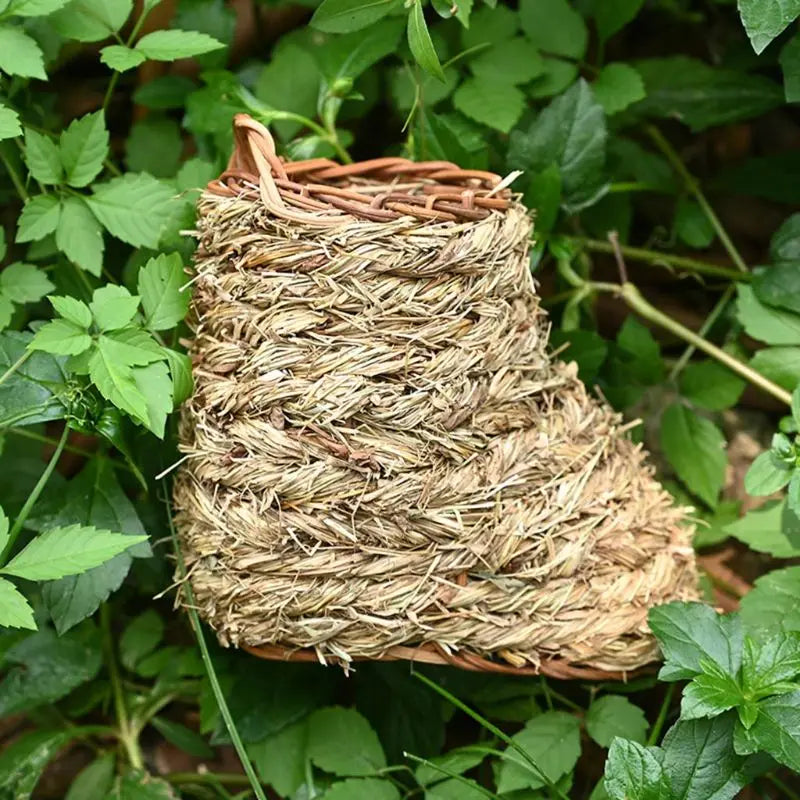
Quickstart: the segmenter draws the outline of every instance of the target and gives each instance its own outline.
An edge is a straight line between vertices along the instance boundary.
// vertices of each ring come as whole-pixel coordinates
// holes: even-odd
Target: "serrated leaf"
[[[760,268],[756,270],[752,288],[758,300],[765,305],[791,311],[796,313],[800,312],[800,266],[795,262],[788,261],[775,264],[765,268]]]
[[[595,201],[603,190],[607,132],[603,109],[594,98],[588,84],[582,79],[538,114],[527,130],[516,130],[511,133],[508,154],[509,167],[537,173],[555,163],[561,171],[563,201],[568,209],[577,210]]]
[[[588,32],[583,19],[567,0],[520,0],[519,13],[521,26],[526,35],[538,49],[551,54],[580,59],[585,55],[588,41]]]
[[[147,415],[144,421],[149,430],[163,440],[167,416],[173,409],[173,402],[172,385],[167,365],[162,362],[155,362],[144,366],[138,367],[132,370],[132,375],[135,385],[146,400]]]
[[[308,720],[304,719],[296,723],[287,726],[275,734],[248,746],[248,753],[252,759],[260,778],[271,786],[283,797],[291,796],[305,781],[308,735]]]
[[[22,135],[22,128],[20,122],[18,113],[12,109],[0,103],[0,140],[11,138]]]
[[[507,134],[521,116],[525,103],[524,94],[516,87],[509,84],[500,84],[480,78],[468,78],[459,87],[452,98],[454,106],[467,116],[479,122]]]
[[[754,588],[741,600],[741,617],[748,630],[755,635],[766,630],[800,631],[800,565],[774,571],[762,576],[755,581]]]
[[[67,4],[70,0],[12,0],[8,10],[9,13],[20,16],[29,17],[45,16],[61,8]]]
[[[55,580],[70,575],[82,573],[107,561],[137,543],[146,540],[146,536],[134,536],[97,529],[91,526],[72,525],[67,527],[53,529],[37,536],[0,571],[5,574],[32,580]]]
[[[139,297],[131,294],[122,286],[107,284],[94,291],[92,300],[89,305],[97,327],[102,331],[118,330],[128,325],[136,313],[139,303]]]
[[[758,456],[750,466],[745,476],[745,488],[748,493],[754,496],[768,496],[778,491],[788,484],[793,474],[793,468],[776,458],[775,454],[770,451],[766,451]]]
[[[745,381],[719,362],[711,360],[688,363],[681,376],[680,383],[682,394],[694,404],[703,408],[714,411],[720,411],[734,406],[738,401],[745,387]]]
[[[68,185],[76,187],[85,187],[102,171],[109,148],[109,136],[105,123],[103,111],[97,111],[75,120],[60,135],[60,154]]]
[[[644,98],[646,94],[644,82],[641,76],[634,67],[624,63],[614,63],[604,66],[592,84],[592,88],[595,97],[608,116],[624,110],[634,103]]]
[[[156,648],[161,641],[164,633],[164,622],[156,611],[151,608],[143,612],[132,620],[122,632],[119,643],[120,660],[127,670],[134,671],[138,662]]]
[[[168,185],[145,173],[129,173],[105,183],[94,185],[94,194],[87,198],[87,202],[97,218],[112,235],[135,247],[157,248],[162,227],[173,198],[173,191]]]
[[[564,712],[550,711],[533,717],[519,733],[515,734],[513,738],[529,755],[550,781],[554,782],[572,770],[580,754],[580,725],[575,717]],[[545,785],[544,781],[532,771],[530,764],[514,749],[509,746],[504,753],[497,780],[497,791],[501,794],[519,789],[538,788]]]
[[[0,291],[13,302],[21,304],[36,302],[55,288],[44,272],[34,265],[21,262],[16,262],[9,265],[0,272]]]
[[[133,770],[118,778],[114,786],[107,796],[106,800],[179,800],[169,784],[159,778],[154,777],[142,771]]]
[[[444,73],[429,32],[422,8],[421,0],[414,0],[408,16],[407,35],[410,49],[417,63],[427,72],[443,81],[445,80]]]
[[[58,198],[52,194],[40,194],[31,198],[26,202],[18,219],[18,226],[16,241],[20,243],[39,240],[52,233],[57,229],[61,212],[61,206]]]
[[[725,438],[717,426],[709,420],[701,417],[680,404],[676,403],[668,407],[661,418],[660,439],[663,451],[678,476],[690,491],[713,508],[716,504],[724,481],[727,461],[725,451]]]
[[[645,747],[638,743],[618,737],[611,744],[605,766],[604,781],[605,789],[611,800],[665,800],[672,797],[669,780],[662,766],[663,754],[659,748]]]
[[[329,33],[346,33],[355,31],[368,27],[382,18],[399,5],[395,0],[323,0],[316,10],[309,25],[319,30]]]
[[[779,762],[795,771],[800,771],[800,691],[769,698],[758,704],[759,715],[749,731],[749,738],[759,749],[768,753]]]
[[[9,75],[37,78],[43,80],[48,79],[45,71],[43,53],[37,42],[20,28],[9,25],[1,25],[0,30],[0,71],[4,72]]]
[[[800,635],[796,633],[787,633],[783,632],[759,641],[749,636],[745,636],[745,643],[741,676],[743,691],[751,697],[760,698],[773,694],[786,693],[785,684],[800,675]],[[793,684],[788,684],[793,687],[789,692],[799,687]]]
[[[604,42],[634,19],[644,3],[644,0],[604,0],[593,7],[593,15],[596,21],[598,34]]]
[[[38,350],[57,355],[77,355],[88,349],[92,343],[91,338],[84,329],[64,319],[55,319],[40,327],[28,347],[33,350]]]
[[[140,38],[136,44],[135,49],[147,58],[162,61],[172,61],[183,58],[193,57],[222,48],[224,44],[213,37],[201,32],[172,29],[170,30],[158,30],[147,34]]]
[[[99,757],[83,769],[72,782],[64,800],[105,800],[106,796],[112,785],[115,771],[115,756],[111,752]]]
[[[164,353],[166,354],[173,386],[173,402],[175,407],[177,407],[190,397],[193,389],[192,366],[191,361],[188,355],[165,348]]]
[[[741,19],[754,50],[758,54],[762,53],[773,39],[777,37],[790,23],[800,16],[800,0],[738,0],[738,8]]]
[[[784,89],[785,99],[787,103],[795,103],[800,102],[800,35],[796,35],[782,48],[779,60],[781,65],[784,81]]]
[[[101,274],[104,249],[104,244],[101,225],[86,203],[84,197],[68,196],[62,202],[58,225],[56,229],[56,245],[70,260],[96,277]]]
[[[101,336],[89,360],[89,373],[92,381],[103,396],[117,407],[144,423],[148,420],[147,400],[137,386],[133,378],[129,352],[126,345],[122,345],[107,336]]]
[[[365,718],[355,710],[338,707],[316,710],[309,719],[308,757],[323,770],[342,776],[362,776],[369,775],[386,766],[386,758],[377,736]]]
[[[681,719],[694,719],[714,717],[746,701],[736,677],[729,674],[715,663],[701,659],[702,674],[696,676],[684,690],[681,705]]]
[[[469,67],[475,76],[487,81],[492,81],[499,85],[504,84],[516,85],[526,83],[541,74],[544,68],[543,60],[534,46],[522,37],[518,36],[509,39],[479,54],[469,62]]]
[[[658,641],[666,662],[658,675],[661,680],[672,681],[692,678],[702,672],[701,659],[707,659],[719,665],[727,674],[736,675],[741,664],[742,636],[740,621],[736,615],[719,615],[709,606],[699,603],[673,602],[650,609],[648,620],[650,628]]]
[[[187,727],[166,718],[156,716],[150,720],[151,724],[163,735],[166,740],[184,752],[198,758],[210,758],[214,756],[214,751],[202,737],[196,732]]]
[[[772,501],[750,511],[743,517],[725,526],[725,532],[757,551],[769,553],[779,558],[790,558],[800,555],[800,529],[789,514],[785,502]]]
[[[50,138],[31,129],[25,128],[25,161],[33,177],[42,184],[59,184],[63,178],[63,170],[58,148]],[[0,36],[0,53],[2,53],[2,40]]]
[[[585,721],[587,732],[601,747],[609,747],[614,739],[618,736],[641,743],[645,742],[649,725],[643,711],[629,700],[619,695],[606,695],[592,702],[587,712]]]
[[[334,782],[324,793],[323,800],[400,800],[400,794],[395,786],[389,781],[376,778],[350,778],[346,780]]]
[[[29,800],[47,764],[75,735],[72,731],[60,731],[38,730],[23,734],[20,738],[14,741],[0,753],[0,796],[9,800]]]
[[[165,330],[173,327],[184,318],[188,310],[191,292],[181,290],[187,282],[181,256],[175,252],[151,258],[139,271],[138,282],[138,290],[141,297],[147,327],[153,330]]]
[[[0,626],[33,630],[37,628],[34,618],[33,611],[27,600],[10,581],[0,578]]]
[[[160,178],[173,177],[178,169],[183,148],[183,142],[180,126],[172,119],[155,115],[151,115],[137,122],[131,127],[130,134],[125,144],[126,152],[126,164],[129,170],[146,172]],[[160,144],[157,148],[152,147],[154,140]]]
[[[101,49],[100,54],[101,61],[112,69],[118,72],[123,72],[136,67],[143,63],[146,59],[145,55],[141,52],[132,48],[122,45],[109,45]]]
[[[752,287],[740,285],[737,288],[738,297],[736,309],[738,318],[747,333],[754,338],[775,345],[791,345],[800,344],[800,315],[765,305],[756,296]]]
[[[82,301],[69,296],[51,296],[49,299],[55,311],[62,317],[72,323],[82,328],[87,329],[92,325],[92,316],[89,307]]]
[[[84,42],[98,41],[107,38],[122,27],[133,9],[133,0],[72,0],[68,6],[53,14],[48,20],[63,37]]]

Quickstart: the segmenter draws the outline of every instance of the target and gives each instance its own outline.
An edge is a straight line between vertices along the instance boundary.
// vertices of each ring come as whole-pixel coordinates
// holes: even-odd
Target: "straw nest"
[[[643,451],[626,437],[620,417],[589,394],[576,376],[576,366],[550,357],[547,322],[529,271],[530,219],[524,208],[512,199],[505,210],[488,209],[482,219],[453,221],[400,214],[377,222],[339,211],[335,224],[318,225],[308,215],[279,213],[265,190],[206,191],[200,201],[191,351],[196,386],[181,421],[182,449],[188,456],[176,479],[177,523],[198,609],[225,644],[260,646],[262,656],[298,654],[346,665],[356,659],[406,657],[491,669],[494,664],[567,674],[552,666],[572,664],[601,670],[632,670],[658,656],[645,620],[650,605],[697,596],[690,526],[654,478]],[[406,184],[402,190],[413,198],[427,183]]]

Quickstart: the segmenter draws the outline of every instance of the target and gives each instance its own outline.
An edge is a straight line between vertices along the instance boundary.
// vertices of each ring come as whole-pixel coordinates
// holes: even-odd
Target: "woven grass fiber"
[[[634,669],[658,657],[645,620],[650,605],[696,597],[696,576],[686,509],[675,508],[618,415],[586,392],[574,365],[550,356],[547,325],[529,268],[531,217],[494,175],[460,170],[452,164],[383,159],[342,168],[325,159],[283,164],[265,128],[241,115],[235,122],[237,147],[225,176],[211,183],[200,199],[191,351],[196,387],[182,412],[181,441],[186,458],[175,481],[177,524],[197,607],[224,644],[247,646],[264,657],[292,657],[346,665],[357,659],[408,658],[478,669],[537,671],[564,677]]]

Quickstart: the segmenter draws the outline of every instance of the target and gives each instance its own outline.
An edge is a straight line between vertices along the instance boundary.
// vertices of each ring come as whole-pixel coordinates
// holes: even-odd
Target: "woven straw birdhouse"
[[[242,114],[235,121],[235,151],[225,172],[200,198],[191,355],[197,387],[182,413],[181,442],[186,458],[174,486],[178,528],[197,607],[224,643],[242,646],[261,656],[348,664],[359,659],[408,659],[486,670],[592,677],[637,668],[658,656],[646,624],[649,606],[697,596],[690,529],[615,413],[588,393],[571,365],[548,354],[548,325],[529,270],[530,216],[496,176],[446,163],[387,158],[342,166],[322,158],[288,164],[277,157],[268,130]]]

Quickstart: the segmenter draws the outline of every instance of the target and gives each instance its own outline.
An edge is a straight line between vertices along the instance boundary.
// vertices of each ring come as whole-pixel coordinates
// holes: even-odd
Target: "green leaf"
[[[624,63],[613,63],[605,65],[591,85],[595,98],[609,116],[622,111],[645,97],[645,88],[643,79],[634,67]]]
[[[130,671],[134,671],[138,662],[145,656],[152,652],[162,640],[164,632],[164,625],[163,621],[157,612],[151,608],[143,612],[129,623],[123,631],[119,643],[120,660],[124,667]]]
[[[93,275],[100,277],[102,267],[104,244],[101,226],[88,206],[84,197],[68,196],[62,202],[56,233],[56,245],[70,260]]]
[[[757,579],[752,590],[741,601],[741,617],[746,627],[757,635],[761,631],[771,630],[800,631],[800,565],[771,572]]]
[[[140,297],[132,294],[122,286],[107,284],[94,291],[92,300],[89,305],[98,328],[102,331],[117,330],[128,325],[136,314]]]
[[[109,151],[109,136],[105,123],[103,111],[98,111],[74,120],[60,135],[60,156],[68,184],[75,187],[83,187],[89,184],[102,170]]]
[[[472,13],[469,28],[461,29],[461,40],[463,49],[467,50],[484,43],[499,44],[512,38],[519,28],[519,19],[516,12],[506,6],[500,5],[493,8],[483,7]]]
[[[106,459],[92,459],[87,466],[47,503],[37,503],[37,513],[28,519],[28,525],[36,530],[74,524],[124,532],[141,538],[146,532],[132,504],[119,484],[110,461]],[[101,565],[81,574],[46,583],[42,591],[44,602],[54,621],[58,632],[62,634],[96,611],[100,604],[119,588],[128,572],[134,557],[148,557],[151,549],[145,544],[138,544]]]
[[[777,37],[786,27],[800,15],[800,0],[738,0],[738,8],[741,19],[754,50],[758,54],[762,53],[773,39]]]
[[[724,481],[726,464],[725,441],[723,434],[713,422],[699,416],[679,403],[674,403],[666,409],[661,419],[660,440],[664,454],[680,479],[691,492],[713,508],[716,504]]]
[[[601,40],[605,41],[634,19],[644,3],[644,0],[604,0],[594,6],[593,13]]]
[[[29,17],[45,16],[65,6],[69,0],[12,0],[8,10],[9,13],[20,16]]]
[[[106,796],[112,785],[115,771],[115,757],[113,753],[108,753],[99,757],[83,769],[73,781],[66,795],[64,800],[105,800]]]
[[[149,722],[163,735],[166,740],[184,752],[198,758],[210,758],[214,756],[214,751],[198,733],[183,725],[162,717],[155,716]]]
[[[365,718],[355,710],[338,707],[331,707],[315,711],[309,718],[308,757],[321,769],[339,776],[360,776],[369,775],[386,766],[386,757],[377,736]]]
[[[741,285],[737,286],[738,297],[736,310],[738,318],[747,333],[754,338],[775,345],[791,345],[800,344],[800,315],[777,309],[767,306],[758,299],[752,287]]]
[[[259,742],[248,746],[248,753],[252,759],[261,779],[275,789],[277,793],[283,797],[291,796],[305,783],[308,740],[308,723],[306,719],[285,727],[277,733]]]
[[[768,753],[776,760],[796,772],[800,771],[800,690],[791,693],[769,698],[758,704],[759,713],[755,723],[749,731],[749,739],[754,742],[757,748]]]
[[[35,538],[0,571],[5,574],[37,581],[58,579],[65,576],[84,572],[103,563],[133,545],[146,540],[145,536],[133,536],[77,525],[62,528],[56,528],[41,534]]]
[[[92,381],[103,396],[118,408],[145,424],[148,420],[148,401],[137,386],[132,374],[130,355],[126,347],[107,336],[102,336],[92,353],[89,362],[89,373]]]
[[[539,172],[552,164],[557,164],[561,172],[564,206],[573,212],[595,201],[604,189],[605,150],[607,134],[603,109],[595,100],[588,84],[581,79],[566,92],[551,102],[534,120],[526,130],[516,130],[511,133],[508,154],[510,168]]]
[[[730,712],[709,720],[705,719],[678,722],[667,733],[662,744],[664,752],[663,766],[670,779],[672,793],[669,797],[684,800],[731,800],[751,780],[745,759],[736,754],[733,747],[734,715]]]
[[[84,329],[64,319],[55,319],[39,328],[28,347],[33,350],[38,350],[57,355],[77,355],[88,349],[92,343],[91,338]]]
[[[778,491],[788,484],[794,471],[791,467],[776,458],[774,452],[766,451],[759,455],[750,466],[745,476],[745,488],[748,493],[754,496],[765,496],[770,495]]]
[[[637,61],[632,64],[644,78],[647,96],[636,108],[637,112],[661,118],[677,118],[689,126],[694,133],[708,128],[758,116],[783,103],[783,90],[778,84],[761,76],[709,65],[690,57],[678,56]]]
[[[12,109],[0,103],[0,140],[11,138],[22,135],[22,128],[19,119],[18,113]]]
[[[650,609],[649,626],[658,641],[665,659],[659,675],[660,680],[669,681],[689,679],[702,672],[701,659],[707,659],[719,665],[727,674],[736,675],[741,664],[742,636],[740,621],[736,615],[719,615],[709,606],[699,603],[673,602]]]
[[[544,71],[527,89],[528,96],[534,99],[549,98],[561,93],[571,86],[579,75],[578,66],[573,62],[553,57],[544,57],[543,61]]]
[[[532,176],[524,197],[525,204],[536,212],[535,221],[535,229],[537,234],[541,236],[550,232],[556,223],[561,202],[561,175],[558,165],[554,163]],[[573,350],[568,357],[578,361]],[[582,380],[589,382],[584,372],[581,376]],[[604,357],[607,349],[603,343],[604,351]]]
[[[468,117],[501,132],[508,133],[518,120],[522,113],[525,105],[525,99],[521,90],[510,84],[497,83],[483,78],[468,78],[459,86],[453,97],[453,105]]]
[[[800,212],[787,218],[773,235],[770,244],[770,256],[773,262],[800,260]]]
[[[20,304],[37,302],[46,294],[55,288],[45,273],[34,265],[17,262],[9,265],[0,272],[0,291],[13,302]]]
[[[756,352],[750,362],[750,366],[769,379],[790,391],[794,389],[800,382],[800,347],[768,347]]]
[[[37,42],[20,28],[9,25],[1,25],[0,30],[0,71],[10,75],[35,78],[46,80],[47,76],[45,71],[43,53]]]
[[[703,361],[691,362],[684,370],[681,376],[680,385],[682,394],[695,405],[714,411],[720,411],[734,406],[738,401],[745,387],[745,381],[719,362],[710,359]]]
[[[33,611],[26,599],[10,581],[0,578],[0,626],[36,630],[37,626],[34,620]],[[6,529],[8,523],[6,519]]]
[[[153,79],[137,88],[133,95],[134,102],[138,105],[142,105],[148,108],[158,110],[184,107],[187,96],[196,89],[196,83],[187,77],[176,75],[165,75]]]
[[[171,119],[155,115],[151,115],[143,120],[137,122],[131,127],[130,134],[126,142],[126,164],[129,170],[147,172],[157,177],[168,178],[174,177],[178,169],[183,148],[183,141],[178,123]],[[159,142],[159,147],[153,148],[153,141]]]
[[[554,782],[572,770],[580,754],[580,725],[575,717],[565,712],[551,711],[533,717],[520,732],[514,735],[513,740],[525,750],[550,781]],[[519,789],[543,787],[545,783],[540,776],[533,772],[530,763],[510,746],[505,750],[503,760],[500,765],[497,781],[497,791],[501,794]]]
[[[444,82],[445,78],[443,70],[429,33],[422,8],[421,0],[413,0],[412,6],[408,16],[407,34],[409,46],[414,57],[418,64],[429,73]]]
[[[537,48],[548,53],[581,60],[586,52],[588,40],[588,32],[583,19],[567,0],[521,0],[519,8],[520,23],[524,32]]]
[[[742,518],[725,526],[724,531],[756,551],[768,553],[779,558],[789,558],[800,555],[800,528],[792,524],[792,519],[788,514],[785,502],[772,501],[750,511]]]
[[[109,45],[101,49],[100,54],[100,60],[109,67],[118,72],[124,72],[140,65],[145,62],[146,56],[141,52],[127,46],[114,44],[116,45]]]
[[[59,184],[63,178],[63,172],[58,147],[50,138],[31,129],[25,128],[25,161],[33,177],[42,184]],[[0,54],[2,51],[2,30],[0,30]]]
[[[108,38],[122,27],[133,9],[133,0],[73,0],[66,7],[49,17],[49,21],[64,38],[75,39],[84,42],[93,42]]]
[[[131,770],[123,776],[118,778],[114,786],[104,800],[178,800],[177,796],[168,783],[161,779],[152,776],[140,770]]]
[[[714,240],[715,232],[712,224],[697,202],[691,199],[682,198],[677,202],[675,217],[675,233],[682,242],[696,249],[702,249],[708,247]]]
[[[110,233],[123,241],[136,247],[157,248],[162,227],[173,198],[173,192],[166,184],[145,173],[127,173],[122,176],[94,186],[94,194],[88,197],[87,201],[95,216]]]
[[[48,298],[54,309],[59,315],[68,321],[82,328],[87,329],[92,325],[92,316],[89,307],[81,301],[75,298],[68,296],[52,296]]]
[[[60,218],[61,206],[58,198],[51,194],[47,195],[41,194],[31,198],[26,202],[18,219],[18,226],[16,241],[20,243],[39,240],[52,233],[56,230]]]
[[[786,689],[786,683],[800,674],[800,635],[796,633],[780,633],[760,641],[746,635],[742,669],[742,686],[745,693],[757,698],[768,696],[772,694],[782,694],[799,688],[791,683],[792,689]]]
[[[669,780],[662,766],[663,754],[659,748],[645,747],[636,742],[617,737],[612,741],[605,766],[604,781],[605,790],[612,800],[666,800],[673,797],[669,787]]]
[[[427,788],[425,794],[425,800],[485,800],[487,797],[487,790],[471,779],[460,780],[452,778],[440,782]],[[537,793],[535,797],[541,796]]]
[[[4,677],[0,683],[0,716],[6,717],[12,714],[24,712],[61,699],[79,686],[94,679],[99,671],[102,661],[102,653],[98,632],[90,623],[59,638],[52,630],[44,629],[27,636],[7,650],[4,657]]]
[[[400,794],[395,786],[389,781],[376,778],[351,778],[346,780],[333,783],[321,796],[321,800],[400,800]]]
[[[186,31],[175,29],[169,30],[158,30],[145,35],[137,41],[135,49],[149,59],[161,61],[172,61],[183,58],[190,58],[222,48],[224,44],[213,37],[196,31]]]
[[[800,102],[800,36],[796,35],[783,47],[780,56],[780,63],[782,68],[784,80],[784,90],[785,98],[787,103],[795,103]]]
[[[74,736],[73,731],[60,731],[38,730],[24,734],[9,745],[0,754],[0,796],[13,800],[29,800],[47,764]]]
[[[594,701],[590,706],[586,715],[585,722],[588,734],[602,747],[610,747],[613,740],[617,736],[641,743],[645,742],[649,725],[643,711],[626,698],[618,695],[606,695]]]
[[[149,260],[139,271],[138,282],[138,290],[141,297],[147,327],[153,330],[168,330],[183,320],[188,310],[190,298],[190,291],[181,291],[187,282],[181,257],[178,253],[162,254]]]
[[[756,297],[763,304],[797,313],[800,312],[800,265],[796,262],[783,262],[764,268],[759,268],[756,272],[752,287]]]
[[[479,54],[469,62],[469,66],[475,76],[486,81],[491,81],[498,85],[516,85],[526,83],[541,74],[544,68],[543,60],[534,46],[524,38],[518,36],[509,39]]]
[[[132,376],[137,389],[146,398],[147,416],[143,421],[154,434],[163,439],[164,435],[167,416],[173,409],[173,394],[169,371],[166,363],[158,362],[135,368],[132,372]]]
[[[323,0],[316,10],[310,22],[310,26],[327,33],[346,33],[356,31],[367,27],[380,20],[399,5],[395,0]]]
[[[696,719],[716,716],[747,701],[735,676],[730,675],[714,662],[701,659],[702,674],[696,676],[684,690],[681,706],[681,719]]]
[[[191,370],[192,366],[188,355],[165,348],[164,352],[167,357],[169,368],[173,386],[173,403],[176,408],[192,395],[193,384],[192,374]]]
[[[447,778],[448,773],[462,774],[475,767],[483,761],[487,755],[485,748],[478,746],[466,746],[451,750],[444,754],[430,758],[429,763],[418,766],[415,772],[415,777],[420,785],[425,786],[439,782]],[[436,766],[441,766],[446,772],[436,769]]]

